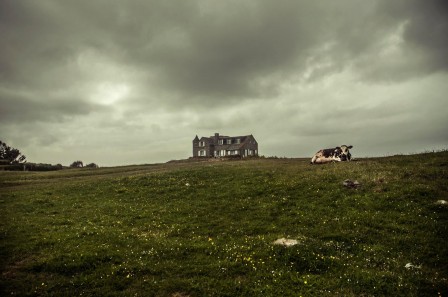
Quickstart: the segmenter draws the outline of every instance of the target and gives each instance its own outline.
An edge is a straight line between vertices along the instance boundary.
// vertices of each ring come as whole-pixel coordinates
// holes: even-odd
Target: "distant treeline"
[[[24,163],[20,164],[15,164],[4,166],[3,165],[3,170],[12,171],[51,171],[60,170],[64,168],[64,166],[60,164],[52,165],[53,164],[33,163]]]
[[[3,165],[0,164],[0,170],[13,171],[53,171],[71,168],[99,168],[98,164],[92,163],[85,165],[84,167],[81,161],[76,161],[69,166],[69,167],[58,164],[55,165],[42,163],[23,163]]]
[[[98,164],[92,163],[88,164],[84,166],[82,161],[74,161],[69,167],[65,167],[61,164],[51,165],[53,164],[36,163],[26,162],[26,157],[18,149],[11,147],[4,142],[0,140],[0,170],[15,171],[51,171],[60,170],[66,168],[80,168],[84,167],[89,168],[99,168]]]

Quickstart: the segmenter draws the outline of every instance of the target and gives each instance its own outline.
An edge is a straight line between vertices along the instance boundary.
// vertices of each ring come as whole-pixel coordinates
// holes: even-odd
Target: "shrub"
[[[69,166],[72,168],[82,168],[83,166],[83,162],[78,160],[79,161],[75,161]]]
[[[99,166],[98,165],[94,163],[91,163],[84,166],[87,168],[99,168]]]

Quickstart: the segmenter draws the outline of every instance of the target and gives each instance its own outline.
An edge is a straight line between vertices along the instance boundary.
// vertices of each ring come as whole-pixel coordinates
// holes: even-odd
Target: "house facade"
[[[253,135],[239,136],[223,136],[216,132],[214,136],[198,138],[197,134],[193,141],[193,157],[217,157],[215,158],[230,156],[242,156],[240,157],[257,156],[258,154],[258,144]]]

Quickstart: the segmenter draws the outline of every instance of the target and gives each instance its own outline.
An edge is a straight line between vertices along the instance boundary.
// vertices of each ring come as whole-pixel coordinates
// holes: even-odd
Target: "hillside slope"
[[[435,296],[448,294],[448,208],[436,202],[448,199],[448,152],[358,160],[354,162],[311,166],[308,160],[268,159],[222,162],[176,163],[96,169],[78,169],[44,173],[18,172],[0,172],[1,295],[8,295],[167,296],[361,296]],[[295,239],[298,244],[288,247],[271,244],[279,238]],[[346,179],[359,182],[359,186],[346,187],[342,184]]]

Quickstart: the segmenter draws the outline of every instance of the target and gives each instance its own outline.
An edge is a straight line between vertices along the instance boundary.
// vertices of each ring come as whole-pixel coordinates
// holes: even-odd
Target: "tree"
[[[21,153],[18,149],[13,148],[9,146],[5,143],[1,141],[0,142],[0,161],[3,163],[11,164],[15,164],[24,163],[26,160],[26,156]]]
[[[99,168],[99,166],[98,165],[94,163],[90,163],[90,164],[85,165],[85,167],[90,168]]]
[[[79,168],[83,167],[83,162],[78,160],[79,161],[75,161],[69,166],[72,168]]]

